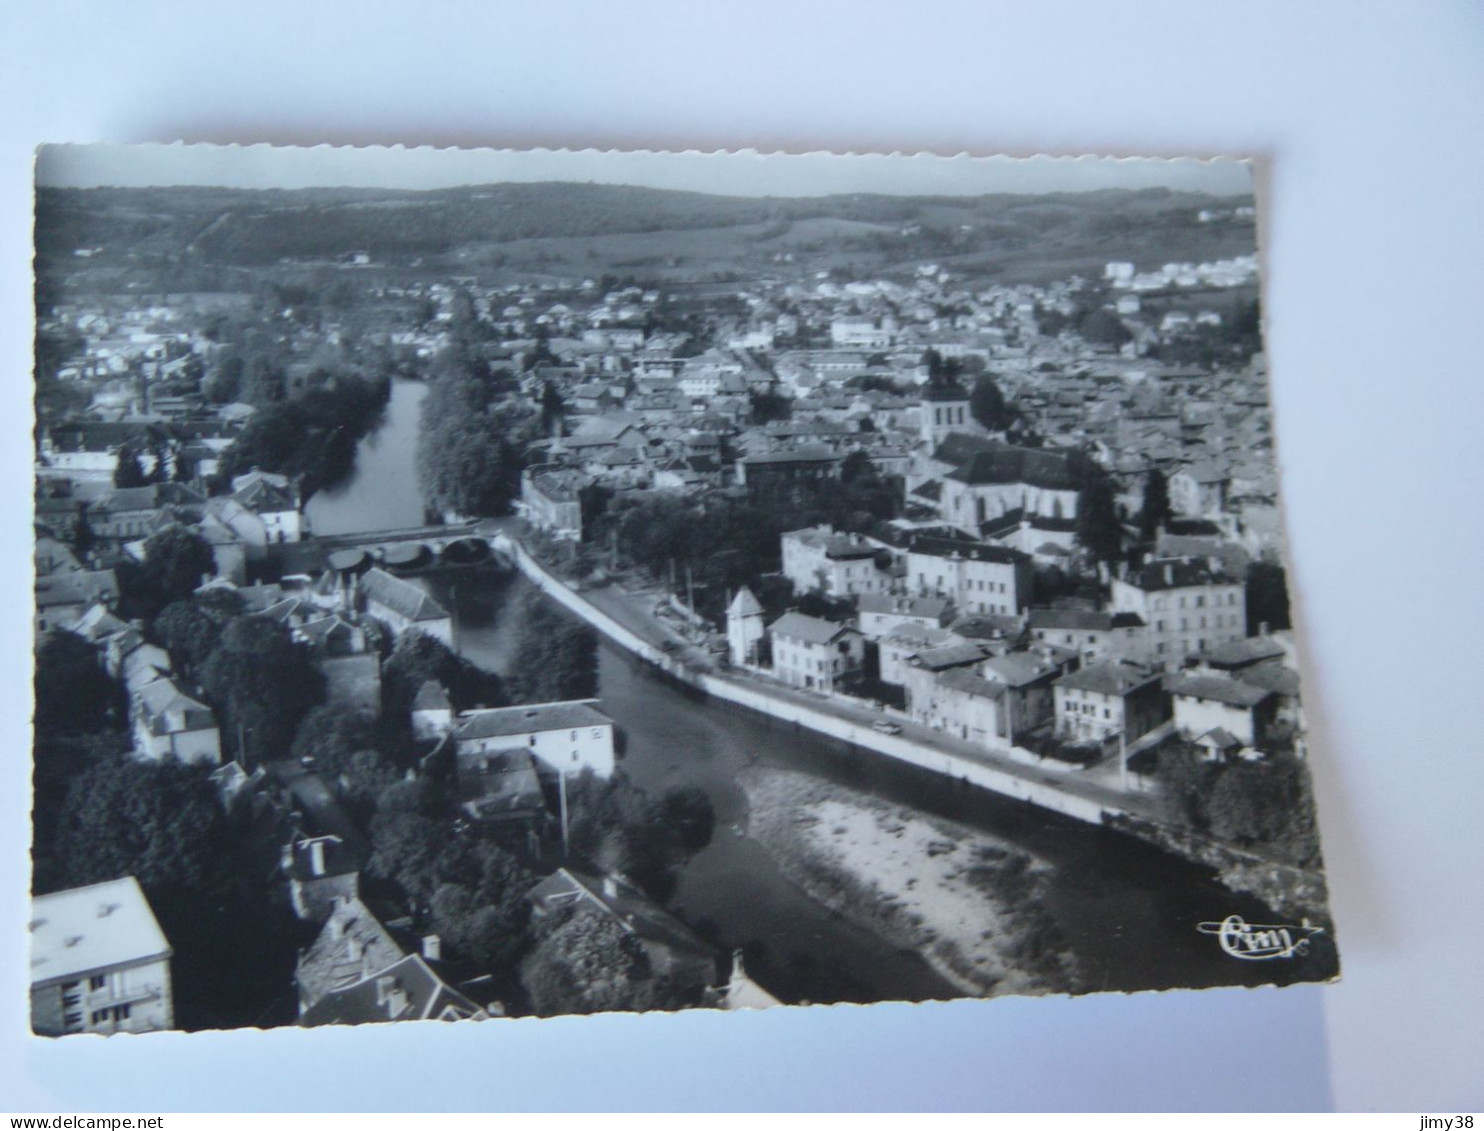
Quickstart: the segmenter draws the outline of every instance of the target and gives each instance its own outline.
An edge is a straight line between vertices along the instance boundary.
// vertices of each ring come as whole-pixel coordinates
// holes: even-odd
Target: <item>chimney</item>
[[[430,962],[437,962],[441,960],[441,937],[435,933],[426,935],[422,938],[421,947],[422,958]]]

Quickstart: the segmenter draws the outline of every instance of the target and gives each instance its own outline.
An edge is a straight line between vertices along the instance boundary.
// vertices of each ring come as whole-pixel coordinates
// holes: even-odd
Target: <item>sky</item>
[[[706,154],[580,150],[473,150],[422,148],[287,147],[142,144],[44,146],[37,153],[36,184],[65,187],[199,185],[259,188],[354,187],[430,189],[511,181],[566,181],[612,183],[750,196],[807,196],[857,192],[923,195],[970,195],[1164,187],[1223,195],[1251,193],[1252,165],[1239,159],[1068,157],[987,157],[920,155],[760,154],[754,151]]]

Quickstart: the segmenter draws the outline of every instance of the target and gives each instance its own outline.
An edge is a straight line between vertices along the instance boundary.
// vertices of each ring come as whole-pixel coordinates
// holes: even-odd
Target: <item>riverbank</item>
[[[1067,992],[1078,989],[1071,953],[1040,901],[1049,868],[1026,852],[972,829],[881,801],[796,772],[753,767],[739,776],[748,801],[747,833],[768,849],[785,875],[813,899],[897,947],[914,950],[962,993],[973,996]]]

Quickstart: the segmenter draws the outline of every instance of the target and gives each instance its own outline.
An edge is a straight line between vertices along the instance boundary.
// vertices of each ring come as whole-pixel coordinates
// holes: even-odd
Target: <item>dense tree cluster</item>
[[[193,669],[207,699],[217,712],[224,749],[234,750],[244,763],[251,765],[286,757],[302,717],[323,698],[324,678],[282,625],[260,617],[239,615],[224,622],[214,647]]]
[[[1255,762],[1214,763],[1202,760],[1192,746],[1176,744],[1161,749],[1157,769],[1171,819],[1241,848],[1251,849],[1298,867],[1317,868],[1319,861],[1319,842],[1310,774],[1302,761],[1290,754],[1274,754]]]
[[[591,627],[565,613],[535,590],[528,590],[522,597],[521,621],[508,681],[511,698],[516,702],[535,703],[596,697],[598,690],[597,635]]]
[[[261,406],[222,458],[218,487],[227,484],[232,477],[256,468],[300,479],[301,492],[306,498],[321,488],[338,484],[352,473],[358,441],[378,424],[390,393],[390,382],[348,374],[325,372],[314,378],[315,386],[301,396]]]
[[[441,357],[422,404],[417,462],[419,480],[425,497],[434,509],[454,514],[492,516],[506,513],[512,500],[518,495],[527,446],[541,437],[542,413],[538,408],[512,396],[500,394],[500,382],[468,344],[456,342]]]
[[[612,919],[591,909],[581,908],[560,913],[542,924],[537,943],[524,963],[520,974],[535,1013],[544,1016],[622,1011],[638,1012],[673,1007],[681,1003],[655,973],[638,939]]]
[[[970,413],[982,427],[991,432],[1007,431],[1016,419],[1016,414],[1009,405],[1000,387],[993,377],[987,374],[982,374],[975,379],[970,394]]]
[[[509,697],[498,675],[480,668],[454,652],[440,640],[423,632],[412,630],[401,634],[383,666],[382,675],[383,716],[394,729],[407,727],[412,701],[426,681],[436,681],[446,688],[454,705],[461,709],[477,706],[496,707],[506,705]]]

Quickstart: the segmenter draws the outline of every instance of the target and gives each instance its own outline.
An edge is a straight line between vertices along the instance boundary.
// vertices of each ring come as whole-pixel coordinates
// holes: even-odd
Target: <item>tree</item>
[[[150,478],[145,471],[138,451],[134,446],[126,444],[120,451],[112,482],[116,488],[124,489],[147,486]]]
[[[219,876],[230,838],[226,818],[204,768],[171,760],[147,764],[125,755],[98,764],[75,780],[64,805],[59,825],[65,885],[80,886],[132,874],[149,891],[199,890]]]
[[[104,671],[94,648],[80,636],[68,631],[52,631],[42,636],[36,654],[34,681],[35,697],[35,726],[38,734],[54,735],[88,733],[102,730],[111,722],[118,724],[126,718],[126,704],[121,686]]]
[[[1314,802],[1308,769],[1292,755],[1274,755],[1260,762],[1235,764],[1226,768],[1211,788],[1206,807],[1212,834],[1241,845],[1258,847],[1277,854],[1299,867],[1312,867],[1318,864],[1319,850]]]
[[[995,379],[986,373],[977,377],[970,393],[970,412],[974,419],[989,432],[1001,432],[1007,430],[1016,416],[1009,408],[1003,393]]]
[[[584,908],[570,912],[546,930],[522,968],[522,981],[530,995],[535,1012],[543,1016],[624,1011],[640,1012],[657,1007],[661,998],[648,958],[638,940],[609,916]]]
[[[258,617],[246,616],[233,619],[224,627],[219,644],[199,669],[199,679],[210,701],[220,714],[224,735],[235,741],[240,734],[243,749],[238,751],[250,764],[286,757],[301,718],[323,697],[324,679],[301,648],[295,645],[282,625]]]
[[[455,653],[439,639],[417,630],[407,630],[400,635],[383,668],[383,717],[396,726],[408,724],[412,702],[423,684],[431,680],[443,684],[456,706],[482,705],[492,707],[504,705],[508,699],[503,683],[495,673],[485,671]]]
[[[1173,515],[1166,477],[1160,469],[1154,467],[1147,475],[1142,507],[1139,516],[1139,526],[1142,539],[1146,542],[1154,542],[1159,529],[1168,524]]]
[[[598,689],[597,636],[590,626],[558,611],[555,606],[535,590],[524,596],[525,607],[509,679],[511,696],[517,702],[544,702],[595,697]]]
[[[438,510],[467,515],[500,515],[518,493],[526,446],[541,437],[541,412],[517,400],[494,401],[488,367],[450,347],[439,359],[438,370],[422,403],[417,457],[418,479],[430,504]]]
[[[172,602],[187,600],[215,569],[214,558],[210,545],[196,532],[176,522],[152,535],[144,542],[145,559],[140,569],[140,579],[157,609]]]
[[[1097,471],[1089,475],[1078,495],[1076,527],[1076,539],[1094,559],[1101,562],[1112,562],[1118,558],[1122,547],[1122,529],[1117,516],[1115,499],[1112,485],[1107,475]]]
[[[1118,346],[1132,339],[1132,334],[1119,316],[1111,310],[1100,307],[1084,315],[1078,325],[1078,331],[1085,341],[1098,345]]]
[[[695,786],[671,788],[662,798],[661,805],[664,820],[677,831],[680,843],[687,852],[694,853],[706,847],[711,841],[715,825],[715,812],[709,797],[703,790]]]
[[[294,737],[291,754],[295,759],[312,759],[317,771],[331,778],[349,774],[356,768],[355,755],[367,751],[374,752],[377,744],[376,719],[369,711],[347,710],[339,704],[321,704],[308,712],[300,723]],[[360,768],[363,774],[367,767],[362,762]]]
[[[1254,561],[1249,565],[1246,580],[1246,599],[1247,631],[1250,636],[1259,633],[1265,624],[1269,630],[1283,630],[1291,627],[1290,602],[1286,582],[1286,573],[1282,566],[1272,562]]]

